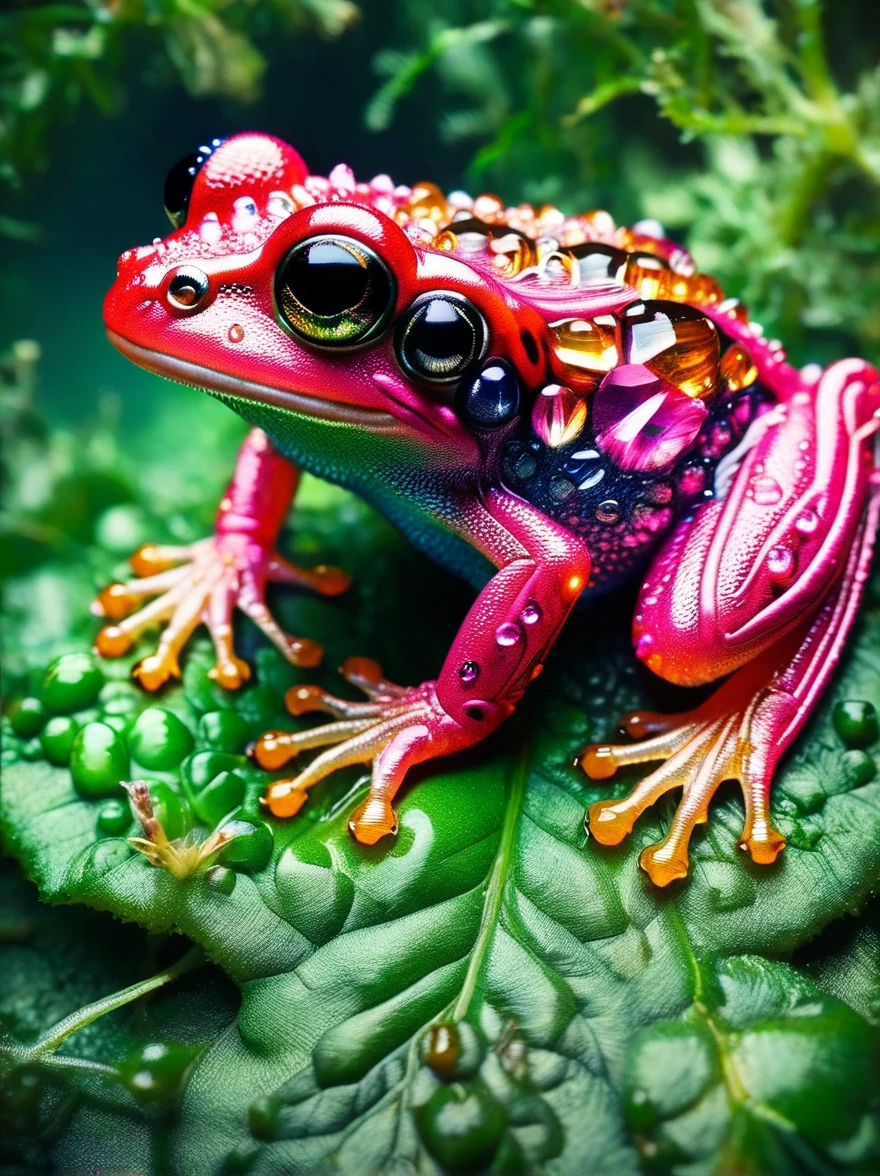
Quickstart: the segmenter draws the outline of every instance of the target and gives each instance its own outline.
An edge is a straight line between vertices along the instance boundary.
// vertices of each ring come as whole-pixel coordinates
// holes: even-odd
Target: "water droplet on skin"
[[[612,499],[608,499],[599,504],[595,511],[595,516],[598,521],[607,524],[616,523],[620,518],[620,508],[618,503]]]
[[[589,475],[578,487],[581,490],[591,489],[604,479],[605,473],[604,468],[599,468]]]
[[[522,638],[523,634],[519,626],[514,622],[510,622],[500,625],[496,631],[496,640],[499,646],[509,647],[518,643]]]
[[[541,618],[542,614],[538,605],[534,602],[528,602],[524,607],[521,613],[521,618],[524,623],[528,625],[532,625],[538,622]]]
[[[779,579],[788,579],[793,574],[795,563],[794,554],[790,549],[783,547],[775,547],[767,554],[767,569],[773,577]]]
[[[239,324],[232,324],[228,331],[228,340],[233,343],[238,343],[242,341],[245,333],[243,327]]]
[[[584,427],[587,416],[587,405],[586,400],[570,389],[556,384],[549,384],[542,389],[535,402],[532,413],[532,424],[536,434],[544,444],[551,448],[557,448],[568,444],[576,439]]]
[[[574,490],[576,486],[567,479],[562,477],[556,477],[551,481],[550,488],[551,497],[558,502],[564,501]]]
[[[752,486],[754,501],[759,505],[768,506],[777,504],[782,499],[782,490],[777,480],[769,476],[757,476],[752,481]]]
[[[201,241],[209,245],[216,245],[222,238],[223,234],[223,230],[220,224],[216,213],[207,213],[199,227],[199,236]]]
[[[469,684],[473,682],[478,678],[480,671],[479,665],[475,661],[469,660],[462,664],[458,671],[460,680],[465,684]]]
[[[809,509],[805,509],[799,516],[795,523],[796,530],[802,534],[807,535],[814,533],[818,526],[820,521],[818,515],[813,511]]]
[[[234,231],[244,233],[250,229],[258,218],[258,210],[254,199],[248,195],[236,199],[233,204],[232,226]]]
[[[704,405],[655,375],[642,364],[628,364],[613,370],[602,382],[594,397],[592,412],[597,446],[625,471],[654,471],[672,463],[696,439],[708,413]]]

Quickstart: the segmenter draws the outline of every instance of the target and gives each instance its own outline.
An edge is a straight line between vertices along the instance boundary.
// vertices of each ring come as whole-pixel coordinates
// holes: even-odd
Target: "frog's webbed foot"
[[[286,695],[286,706],[295,717],[316,711],[332,715],[337,721],[294,733],[268,730],[257,743],[253,752],[261,767],[275,771],[305,750],[325,748],[299,775],[271,783],[262,802],[277,817],[291,817],[305,804],[308,789],[340,768],[355,764],[373,764],[372,784],[367,798],[354,812],[348,824],[352,834],[360,843],[373,844],[384,836],[397,834],[397,818],[391,803],[408,767],[424,759],[456,749],[458,728],[438,704],[433,681],[414,687],[401,687],[383,678],[381,666],[366,658],[348,658],[339,672],[368,696],[366,703],[341,699],[315,686],[294,686]]]
[[[622,725],[627,734],[641,741],[626,745],[592,745],[585,750],[580,762],[589,777],[598,780],[610,778],[620,766],[663,760],[664,764],[642,780],[627,797],[620,800],[602,800],[590,806],[587,816],[587,832],[603,845],[616,845],[630,833],[637,818],[662,796],[678,786],[683,794],[665,838],[641,852],[639,863],[655,885],[664,886],[688,874],[688,844],[695,825],[708,821],[708,804],[722,781],[737,780],[743,790],[746,812],[745,828],[738,845],[760,864],[771,864],[785,846],[784,838],[770,825],[768,802],[773,765],[762,750],[760,733],[772,711],[787,711],[792,697],[767,688],[738,711],[719,705],[720,695],[696,710],[671,717],[637,711],[623,718]]]
[[[215,647],[216,664],[209,674],[227,689],[236,689],[251,676],[248,664],[235,655],[232,633],[232,614],[236,607],[248,615],[291,663],[309,668],[319,663],[323,650],[317,643],[285,633],[274,621],[265,602],[266,585],[275,582],[305,586],[327,595],[336,595],[348,586],[348,577],[337,568],[319,566],[310,570],[299,568],[268,546],[241,532],[225,532],[187,546],[146,545],[138,550],[130,561],[137,578],[105,587],[92,605],[92,612],[111,621],[97,635],[95,650],[103,657],[117,657],[126,654],[143,631],[160,622],[165,626],[155,652],[142,659],[132,672],[147,690],[155,691],[171,677],[180,677],[178,655],[199,623],[206,624]]]

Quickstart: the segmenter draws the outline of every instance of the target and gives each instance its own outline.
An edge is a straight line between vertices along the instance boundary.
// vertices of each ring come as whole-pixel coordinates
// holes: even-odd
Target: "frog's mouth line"
[[[277,389],[233,376],[184,360],[162,354],[143,347],[108,329],[107,333],[110,340],[120,352],[140,367],[166,378],[210,392],[216,392],[226,396],[260,403],[331,422],[358,425],[370,430],[399,429],[400,424],[393,414],[384,411],[337,401],[325,400],[302,393]]]

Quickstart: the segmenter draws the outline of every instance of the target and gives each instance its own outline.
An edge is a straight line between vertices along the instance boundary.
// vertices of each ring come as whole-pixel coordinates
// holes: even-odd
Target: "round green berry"
[[[155,815],[161,824],[169,840],[174,840],[182,836],[187,831],[189,824],[189,809],[180,795],[168,784],[163,781],[149,780],[149,789]]]
[[[225,771],[220,773],[202,790],[193,792],[191,798],[193,808],[200,819],[210,826],[215,826],[226,816],[241,805],[245,795],[245,781],[235,772]]]
[[[123,835],[128,829],[132,823],[132,816],[128,805],[120,799],[109,799],[101,807],[98,814],[97,825],[99,832],[107,836],[115,837]]]
[[[222,825],[221,830],[230,835],[231,839],[221,850],[219,857],[224,865],[247,873],[260,871],[267,865],[270,859],[274,843],[274,837],[271,829],[262,822],[253,822],[240,819],[231,819]]]
[[[40,740],[46,759],[57,766],[64,766],[68,764],[71,756],[72,748],[79,726],[75,719],[68,716],[54,716],[48,722],[42,732]]]
[[[104,683],[103,673],[92,656],[84,653],[74,653],[62,656],[51,663],[44,676],[41,688],[41,697],[44,704],[50,711],[63,714],[72,713],[87,707],[96,701]]]
[[[230,895],[235,887],[237,876],[234,871],[223,866],[217,865],[210,868],[205,874],[205,882],[212,889],[226,896]]]
[[[140,1102],[155,1102],[172,1094],[176,1093],[186,1072],[198,1053],[200,1047],[161,1042],[150,1042],[134,1048],[119,1067],[123,1084]]]
[[[112,795],[128,771],[128,754],[121,738],[112,728],[102,722],[94,722],[86,725],[77,733],[72,746],[70,758],[70,770],[75,788],[85,799],[95,799]]]
[[[46,712],[42,702],[34,697],[27,697],[21,699],[10,707],[8,717],[13,730],[18,735],[23,738],[31,738],[40,732],[46,721]]]
[[[244,719],[234,710],[208,712],[202,716],[198,723],[197,736],[200,743],[218,751],[230,753],[240,752],[248,740],[249,728]]]
[[[246,757],[223,752],[208,750],[197,752],[191,756],[184,768],[185,775],[191,786],[194,793],[198,793],[214,780],[221,772],[236,771],[247,767],[248,763]]]
[[[39,738],[35,737],[21,744],[18,754],[20,758],[28,762],[33,762],[43,758],[43,749]]]
[[[853,787],[861,787],[873,781],[877,774],[877,766],[873,757],[863,750],[853,749],[844,753],[843,761],[847,775]]]
[[[129,746],[132,756],[138,763],[151,770],[169,770],[177,767],[193,749],[193,739],[189,730],[175,714],[162,708],[153,707],[142,711],[129,735]]]
[[[869,702],[861,700],[845,700],[835,706],[832,716],[833,724],[837,733],[846,746],[850,748],[863,748],[871,746],[880,738],[880,724],[875,707]]]
[[[445,1170],[458,1173],[483,1172],[488,1169],[501,1143],[506,1127],[506,1116],[501,1106],[484,1083],[477,1081],[467,1087],[459,1084],[440,1085],[425,1104],[415,1108],[416,1124],[423,1143],[430,1154]]]

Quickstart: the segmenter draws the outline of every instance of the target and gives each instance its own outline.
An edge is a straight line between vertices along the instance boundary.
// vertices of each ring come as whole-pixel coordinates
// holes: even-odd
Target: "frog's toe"
[[[274,551],[269,561],[267,568],[267,579],[271,582],[284,583],[309,588],[323,595],[335,596],[344,592],[350,587],[351,577],[338,567],[326,565],[318,565],[312,568],[303,568]]]
[[[138,664],[133,674],[147,690],[155,690],[171,678],[180,676],[178,655],[197,625],[205,623],[215,647],[216,662],[209,675],[226,689],[236,690],[251,677],[249,665],[236,655],[233,643],[232,615],[237,607],[249,617],[293,665],[312,668],[320,663],[324,651],[317,642],[287,634],[274,620],[265,601],[266,584],[273,582],[294,584],[333,596],[347,589],[350,579],[338,568],[321,565],[313,569],[303,569],[283,558],[271,547],[252,540],[250,536],[229,531],[186,546],[144,545],[130,560],[140,578],[107,586],[92,604],[92,612],[108,621],[97,635],[94,651],[106,658],[125,656],[146,629],[159,623],[167,626],[155,651]]]
[[[271,783],[262,802],[276,817],[292,816],[304,803],[308,789],[340,768],[356,764],[373,764],[375,778],[368,797],[355,813],[348,826],[357,840],[368,845],[397,832],[397,821],[390,802],[403,773],[403,760],[384,766],[381,756],[400,735],[406,741],[410,732],[423,733],[440,717],[432,682],[415,688],[404,688],[385,679],[378,664],[363,658],[350,658],[340,668],[344,677],[368,694],[369,701],[360,702],[339,698],[316,686],[294,686],[286,696],[287,707],[295,716],[316,712],[331,714],[337,721],[298,732],[267,731],[256,744],[253,752],[258,763],[267,770],[277,771],[303,751],[324,748],[297,776]]]
[[[167,620],[174,614],[183,595],[183,582],[181,580],[130,615],[119,616],[121,593],[115,594],[117,612],[115,618],[112,613],[103,613],[115,622],[104,626],[97,635],[95,642],[95,652],[106,659],[123,656],[129,652],[140,635],[151,626]],[[119,587],[128,588],[128,584]]]
[[[238,607],[249,617],[290,663],[302,668],[313,668],[319,665],[323,658],[323,647],[318,643],[307,638],[294,636],[287,633],[276,622],[261,595],[257,597],[245,596],[243,592],[238,599]]]
[[[770,774],[750,755],[750,713],[700,718],[698,711],[679,716],[677,723],[649,721],[660,716],[642,716],[642,730],[647,727],[660,732],[641,742],[628,745],[593,745],[587,748],[579,761],[591,779],[607,779],[621,766],[663,760],[663,765],[643,779],[624,799],[596,801],[588,810],[586,821],[587,832],[602,845],[617,845],[630,833],[638,816],[673,788],[682,788],[682,797],[665,838],[641,852],[639,863],[655,885],[664,886],[687,875],[689,866],[688,845],[695,826],[707,822],[709,804],[719,785],[727,779],[739,780],[746,801],[746,826],[739,844],[757,863],[770,864],[785,845],[783,837],[771,826],[768,815]]]
[[[294,778],[275,782],[269,786],[262,802],[275,816],[290,816],[302,806],[307,790],[341,768],[373,762],[398,734],[418,720],[413,707],[392,717],[378,720],[369,719],[345,720],[298,733],[268,732],[257,742],[254,753],[258,763],[268,770],[276,770],[303,750],[321,747],[326,748]],[[292,797],[297,806],[291,809]]]
[[[398,822],[396,814],[390,802],[384,797],[370,796],[353,812],[348,824],[349,830],[358,842],[365,845],[373,845],[386,836],[396,836],[398,829]]]

